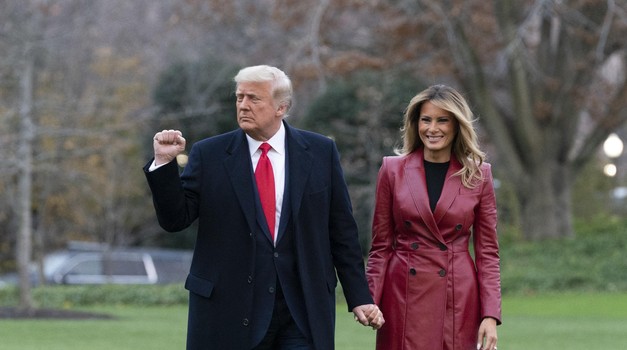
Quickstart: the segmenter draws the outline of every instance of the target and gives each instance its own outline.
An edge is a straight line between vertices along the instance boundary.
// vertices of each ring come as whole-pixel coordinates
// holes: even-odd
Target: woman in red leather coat
[[[372,231],[373,237],[367,268],[367,275],[372,295],[386,317],[386,323],[377,333],[377,349],[434,350],[457,350],[496,349],[497,337],[496,326],[501,323],[501,303],[499,250],[496,231],[497,215],[495,196],[490,165],[484,161],[485,155],[479,148],[473,125],[473,115],[463,96],[449,86],[438,85],[430,87],[413,98],[407,108],[402,129],[403,148],[397,151],[398,156],[384,158],[377,181],[376,200]],[[474,253],[468,250],[471,237]]]

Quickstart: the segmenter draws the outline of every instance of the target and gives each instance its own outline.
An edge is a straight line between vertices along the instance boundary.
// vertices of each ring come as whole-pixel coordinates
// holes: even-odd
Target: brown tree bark
[[[31,278],[30,271],[32,251],[32,186],[33,164],[33,142],[35,135],[35,127],[32,116],[33,108],[34,61],[34,54],[30,46],[26,47],[24,61],[24,66],[20,76],[20,126],[18,142],[18,153],[17,162],[19,170],[18,177],[18,193],[17,198],[18,202],[19,230],[17,238],[16,254],[19,277],[19,308],[28,313],[34,309],[31,287]]]

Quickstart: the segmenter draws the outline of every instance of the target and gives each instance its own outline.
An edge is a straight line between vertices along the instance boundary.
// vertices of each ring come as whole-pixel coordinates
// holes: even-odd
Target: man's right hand
[[[155,160],[155,165],[161,165],[169,162],[173,160],[181,153],[185,150],[186,142],[185,138],[182,137],[182,133],[178,130],[163,130],[163,131],[156,133],[153,139],[154,156]]]

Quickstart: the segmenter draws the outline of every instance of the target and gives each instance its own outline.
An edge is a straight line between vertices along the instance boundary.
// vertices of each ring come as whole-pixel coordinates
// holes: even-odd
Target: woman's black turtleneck
[[[431,162],[424,160],[425,173],[426,177],[427,188],[429,199],[430,207],[433,212],[440,197],[450,162],[441,163],[437,163]]]

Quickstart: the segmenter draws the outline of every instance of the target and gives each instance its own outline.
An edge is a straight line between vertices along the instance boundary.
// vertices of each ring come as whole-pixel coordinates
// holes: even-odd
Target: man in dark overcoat
[[[348,306],[358,322],[376,329],[384,324],[383,316],[369,294],[355,220],[335,143],[328,137],[291,127],[284,119],[292,104],[292,86],[289,78],[279,69],[267,65],[243,68],[235,77],[238,129],[194,143],[181,175],[176,160],[185,150],[186,141],[179,130],[163,130],[154,136],[154,158],[144,168],[160,225],[169,232],[184,230],[198,219],[198,228],[192,264],[185,286],[189,291],[189,308],[187,349],[304,349],[327,350],[334,348],[335,307],[335,288],[339,277]]]

